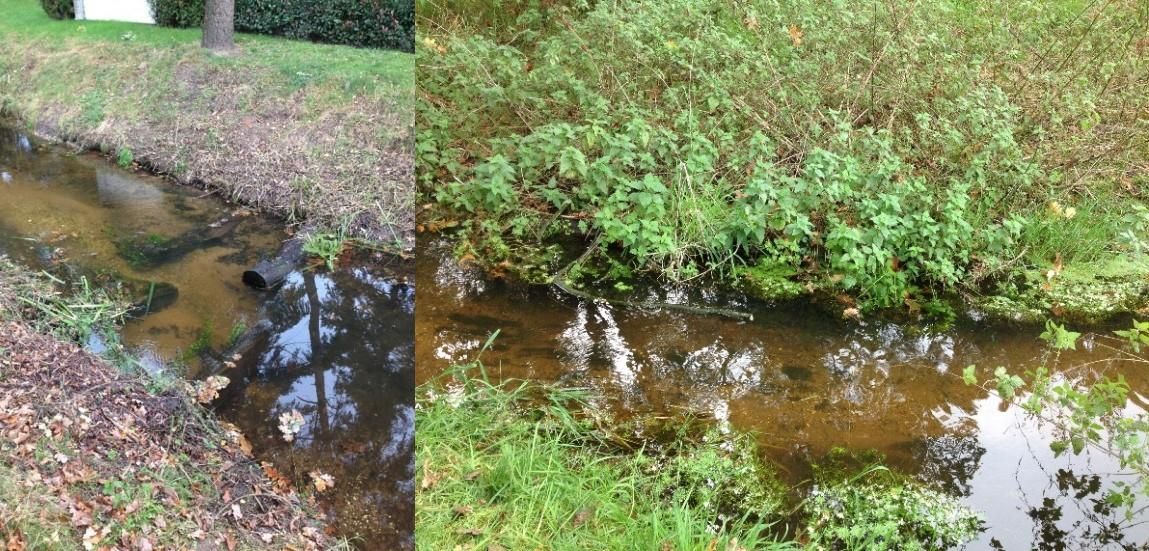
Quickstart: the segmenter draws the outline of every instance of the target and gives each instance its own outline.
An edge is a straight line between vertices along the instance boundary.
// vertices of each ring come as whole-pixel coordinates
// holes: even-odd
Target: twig
[[[551,284],[561,291],[574,297],[593,302],[603,302],[624,307],[642,310],[667,310],[678,311],[698,315],[715,315],[745,321],[753,321],[753,314],[730,309],[709,307],[705,307],[659,302],[642,302],[619,299],[613,299],[579,290],[572,287],[566,277],[570,270],[577,264],[581,263],[596,251],[602,236],[599,234],[585,251],[576,259],[560,270],[552,279]]]

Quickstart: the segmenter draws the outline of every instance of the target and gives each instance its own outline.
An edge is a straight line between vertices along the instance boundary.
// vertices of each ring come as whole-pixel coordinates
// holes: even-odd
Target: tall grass
[[[766,523],[716,516],[709,506],[694,501],[695,492],[677,486],[676,464],[654,450],[640,449],[628,452],[618,449],[572,408],[579,396],[558,390],[540,393],[540,389],[524,383],[495,385],[481,379],[468,379],[462,385],[439,390],[423,388],[417,413],[417,540],[428,549],[450,549],[462,544],[482,548],[578,550],[582,549],[766,549],[795,549],[795,545],[774,541]],[[757,518],[776,516],[776,509],[756,511]]]

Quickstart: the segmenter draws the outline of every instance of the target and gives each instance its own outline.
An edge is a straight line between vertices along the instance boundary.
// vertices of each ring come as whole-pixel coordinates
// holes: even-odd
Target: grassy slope
[[[602,236],[602,248],[640,271],[682,280],[705,273],[739,274],[747,264],[803,285],[765,285],[783,291],[814,289],[854,295],[867,307],[910,307],[942,289],[956,287],[974,296],[986,291],[1044,312],[1084,316],[1146,306],[1149,278],[1140,262],[1127,264],[1119,280],[1078,277],[1083,272],[1142,254],[1149,243],[1149,217],[1141,206],[1149,195],[1145,109],[1149,90],[1149,12],[1144,3],[1043,0],[989,4],[959,0],[902,8],[880,1],[852,3],[849,10],[833,3],[752,1],[733,5],[705,0],[603,1],[587,6],[569,1],[536,10],[530,2],[499,4],[473,0],[420,0],[418,160],[420,191],[446,208],[427,226],[464,226],[475,256],[498,262],[550,234],[575,232],[559,216],[581,220],[586,234]],[[1093,309],[1059,297],[1092,285],[1091,295],[1118,293]]]
[[[39,134],[130,157],[183,182],[199,182],[228,196],[291,219],[309,218],[328,230],[347,229],[355,236],[408,248],[413,246],[412,200],[414,119],[412,111],[414,56],[399,52],[358,49],[244,35],[237,36],[238,54],[214,57],[199,47],[200,32],[126,23],[50,20],[34,0],[0,0],[0,109],[25,122]]]

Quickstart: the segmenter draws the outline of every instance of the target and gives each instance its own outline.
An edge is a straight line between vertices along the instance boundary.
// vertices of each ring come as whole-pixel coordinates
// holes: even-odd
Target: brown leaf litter
[[[0,324],[0,545],[16,550],[32,546],[32,527],[53,532],[62,548],[119,549],[314,549],[330,547],[312,503],[306,503],[280,481],[272,481],[245,451],[241,436],[223,427],[177,388],[152,393],[142,379],[131,377],[75,345],[39,334],[19,322]],[[27,510],[32,502],[52,505]]]

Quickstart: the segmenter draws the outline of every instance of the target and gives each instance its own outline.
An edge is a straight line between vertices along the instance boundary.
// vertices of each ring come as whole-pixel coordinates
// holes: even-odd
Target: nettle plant
[[[1067,179],[1052,161],[1073,158],[1077,168],[1093,162],[1097,155],[1077,156],[1097,131],[1099,114],[1134,90],[1115,84],[1105,89],[1096,82],[1124,83],[1137,64],[1120,62],[1105,70],[1066,58],[1076,75],[1060,75],[1058,65],[1025,58],[1028,51],[1045,51],[1070,38],[1100,49],[1102,37],[1077,27],[1073,14],[1041,2],[1010,3],[1011,20],[1028,22],[1021,30],[998,25],[1002,15],[960,3],[901,8],[885,2],[723,2],[719,0],[658,0],[647,2],[612,1],[547,8],[545,28],[536,25],[539,14],[527,9],[510,32],[487,36],[480,31],[428,36],[417,48],[420,94],[416,151],[420,189],[447,208],[497,221],[498,238],[538,238],[561,216],[580,220],[582,229],[635,266],[676,280],[762,261],[785,266],[822,286],[850,291],[872,306],[898,305],[919,287],[943,287],[973,280],[1023,253],[1025,228]],[[1097,25],[1117,25],[1107,11]]]
[[[1001,367],[996,368],[992,377],[979,383],[985,388],[991,389],[1006,401],[1021,400],[1019,404],[1026,412],[1052,427],[1056,436],[1050,447],[1058,457],[1068,452],[1078,456],[1090,449],[1112,456],[1132,478],[1114,481],[1104,496],[1108,505],[1123,508],[1128,520],[1145,508],[1137,504],[1139,499],[1149,498],[1149,413],[1132,413],[1128,407],[1130,386],[1120,374],[1115,377],[1100,375],[1091,380],[1074,380],[1055,373],[1043,366],[1021,376]],[[1149,345],[1149,322],[1134,321],[1130,329],[1115,331],[1113,337],[1103,337],[1114,341],[1113,351],[1126,361],[1141,364],[1149,363],[1141,354],[1142,346]],[[1049,320],[1041,336],[1055,353],[1075,348],[1081,335]],[[963,376],[967,384],[979,385],[976,365],[965,368]]]

